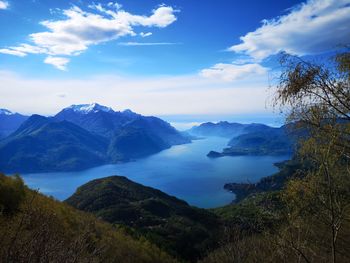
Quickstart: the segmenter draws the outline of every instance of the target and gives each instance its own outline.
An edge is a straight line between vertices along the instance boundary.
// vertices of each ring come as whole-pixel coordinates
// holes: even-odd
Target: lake
[[[190,144],[174,146],[161,152],[148,157],[131,162],[111,165],[105,165],[82,171],[74,172],[61,172],[26,174],[23,175],[23,179],[30,188],[36,189],[45,194],[55,197],[56,199],[63,200],[73,194],[77,187],[93,179],[114,175],[120,175],[125,176],[134,181],[144,185],[153,187],[184,200],[192,205],[204,208],[211,208],[225,205],[230,203],[234,198],[235,195],[223,189],[224,183],[237,182],[256,182],[261,178],[275,173],[277,169],[273,164],[277,162],[289,159],[289,156],[246,156],[224,157],[212,159],[205,156],[211,150],[221,151],[228,144],[228,139],[216,137],[209,137],[201,140],[195,140]]]

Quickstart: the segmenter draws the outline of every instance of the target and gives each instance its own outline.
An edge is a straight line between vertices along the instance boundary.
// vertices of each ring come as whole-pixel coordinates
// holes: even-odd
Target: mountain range
[[[222,150],[222,152],[210,151],[207,156],[213,158],[225,156],[250,155],[287,155],[292,154],[296,140],[292,134],[290,126],[272,127],[267,125],[254,123],[250,124],[231,123],[224,121],[216,123],[208,122],[194,127],[188,131],[190,134],[200,136],[216,136],[229,138],[228,147]]]
[[[254,132],[258,132],[271,129],[271,127],[264,124],[257,123],[247,124],[236,123],[232,123],[225,121],[221,121],[216,123],[210,122],[203,123],[199,125],[194,127],[187,131],[190,134],[196,136],[214,136],[225,137],[230,139],[236,136],[247,133]]]
[[[53,171],[66,171],[79,170],[103,164],[125,161],[149,155],[178,144],[188,143],[191,141],[179,132],[168,123],[156,117],[143,116],[128,110],[121,112],[95,103],[93,104],[73,105],[64,109],[51,118],[38,115],[33,115],[23,121],[19,128],[0,141],[0,170],[7,172],[30,172]],[[7,118],[7,122],[1,124],[6,128],[13,118]]]
[[[255,131],[242,134],[231,139],[228,144],[229,147],[223,150],[222,154],[225,155],[288,155],[293,153],[294,147],[296,140],[293,135],[287,126],[282,126],[277,128],[273,127],[259,131]]]

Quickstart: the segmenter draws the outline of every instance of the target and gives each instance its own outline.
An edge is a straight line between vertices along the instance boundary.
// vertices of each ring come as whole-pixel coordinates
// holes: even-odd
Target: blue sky
[[[13,70],[22,74],[41,77],[44,73],[51,76],[65,77],[70,76],[83,76],[87,74],[107,73],[147,75],[180,74],[195,73],[218,62],[230,62],[235,58],[235,54],[224,51],[229,47],[240,42],[239,37],[255,29],[263,19],[269,19],[285,14],[286,10],[301,1],[233,1],[227,0],[221,1],[205,0],[200,2],[193,0],[184,0],[180,1],[167,1],[165,5],[170,6],[179,11],[174,13],[177,20],[164,28],[150,27],[150,28],[139,26],[134,29],[136,33],[147,32],[153,33],[150,37],[132,36],[126,36],[94,46],[90,46],[82,55],[72,58],[67,71],[64,75],[41,62],[45,59],[45,55],[28,55],[25,59],[25,64],[21,58],[1,55],[1,61],[0,65],[2,69]],[[30,34],[37,32],[44,31],[46,27],[39,25],[40,21],[57,19],[62,18],[62,13],[57,9],[66,10],[75,5],[86,11],[98,13],[88,7],[94,3],[108,4],[110,0],[104,1],[57,1],[43,0],[27,1],[11,0],[9,4],[9,10],[0,12],[0,47],[14,46],[26,42]],[[163,2],[159,1],[119,1],[123,9],[131,14],[148,15]],[[151,43],[167,43],[170,45],[138,46],[124,46],[120,45],[128,42]]]
[[[270,76],[278,72],[277,53],[283,51],[302,56],[313,56],[325,54],[333,50],[339,45],[350,44],[350,0],[268,1],[249,0],[241,1],[222,0],[218,1],[208,0],[146,1],[130,0],[126,1],[36,0],[7,0],[0,3],[0,106],[12,110],[27,113],[53,114],[59,109],[71,104],[97,102],[119,109],[130,108],[141,113],[168,116],[212,116],[216,118],[232,116],[267,116],[273,113],[268,101],[272,91],[268,89]]]

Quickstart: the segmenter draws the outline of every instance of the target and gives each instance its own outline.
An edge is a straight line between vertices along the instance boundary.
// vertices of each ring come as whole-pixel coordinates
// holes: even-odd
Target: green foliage
[[[247,233],[260,233],[266,230],[269,230],[277,226],[281,218],[280,214],[283,207],[282,201],[280,196],[280,192],[277,191],[273,192],[266,192],[252,195],[244,199],[239,203],[217,208],[211,210],[224,219],[226,224],[230,226],[234,226]]]
[[[305,176],[301,178],[292,180],[289,182],[283,196],[287,212],[285,216],[286,224],[285,228],[281,230],[281,243],[292,248],[298,248],[297,254],[310,261],[347,262],[350,258],[350,254],[348,250],[348,244],[350,236],[350,195],[349,191],[350,187],[349,160],[343,156],[343,151],[339,152],[339,147],[333,142],[337,140],[332,133],[325,134],[324,133],[314,136],[305,142],[301,150],[302,155],[308,154],[307,158],[314,163],[314,168],[304,172]],[[316,255],[312,252],[316,250],[320,252]]]
[[[93,215],[78,211],[67,205],[44,196],[23,186],[21,178],[9,178],[1,174],[0,178],[1,186],[1,193],[6,192],[6,199],[0,199],[3,205],[12,209],[12,214],[7,216],[0,214],[0,262],[131,262],[160,262],[176,262],[171,257],[145,239],[134,239],[123,229],[112,226],[97,219]],[[17,200],[14,206],[13,200]]]
[[[115,176],[94,180],[80,187],[75,194],[66,200],[67,203],[81,210],[92,212],[98,217],[111,223],[124,225],[134,229],[134,234],[146,237],[150,241],[156,244],[174,256],[187,260],[196,260],[210,249],[216,246],[221,227],[221,222],[218,217],[208,211],[189,206],[187,203],[174,197],[168,195],[158,190],[135,183],[124,177]]]
[[[7,177],[4,175],[0,174],[0,215],[10,215],[18,211],[20,205],[25,197],[25,189],[24,184],[22,180],[19,176]]]
[[[222,246],[218,249],[211,253],[206,257],[198,262],[201,263],[231,263],[240,262],[249,263],[272,262],[298,262],[296,261],[289,261],[279,256],[275,249],[276,247],[274,244],[272,239],[270,239],[263,235],[247,235],[243,233],[238,229],[228,229],[226,233],[227,237],[222,241]]]

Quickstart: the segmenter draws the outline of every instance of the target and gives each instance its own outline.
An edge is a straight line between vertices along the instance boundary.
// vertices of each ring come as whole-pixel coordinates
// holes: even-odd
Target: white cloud
[[[113,7],[117,9],[121,9],[122,7],[122,5],[116,2],[110,2],[107,4],[109,7]]]
[[[229,48],[232,51],[249,55],[259,61],[271,55],[284,51],[293,54],[299,55],[314,54],[331,50],[335,48],[339,45],[350,44],[350,0],[310,0],[292,9],[289,14],[270,20],[263,21],[263,25],[253,32],[250,32],[240,38],[242,42]]]
[[[6,1],[0,1],[0,10],[3,9],[4,10],[8,8],[9,7],[9,3]]]
[[[21,44],[20,46],[16,46],[2,49],[0,49],[0,53],[13,55],[21,57],[23,57],[27,55],[29,53],[35,54],[46,53],[46,50],[43,48],[36,46],[25,44]]]
[[[240,79],[253,77],[259,75],[266,75],[268,70],[268,69],[258,64],[253,64],[255,63],[249,64],[240,65],[232,64],[219,63],[208,69],[203,69],[200,73],[200,75],[206,78],[214,79],[223,81],[227,82],[231,82]]]
[[[147,37],[152,35],[152,32],[146,32],[148,33],[142,32],[140,34],[141,37]]]
[[[23,57],[27,55],[28,54],[21,51],[19,51],[15,49],[5,48],[1,49],[0,48],[0,53],[5,54],[12,55],[16,56]]]
[[[66,71],[66,66],[69,62],[70,60],[67,58],[62,57],[58,57],[48,56],[44,61],[44,63],[53,65],[55,67],[60,70]]]
[[[112,2],[104,6],[100,4],[96,4],[89,6],[94,13],[84,11],[76,6],[63,11],[64,19],[58,20],[50,20],[42,21],[41,24],[48,29],[47,31],[30,34],[29,38],[32,44],[22,44],[19,46],[8,47],[0,50],[1,53],[22,56],[25,54],[33,54],[44,53],[53,56],[71,56],[78,55],[88,49],[89,45],[96,45],[108,41],[114,40],[123,36],[135,36],[134,27],[138,26],[163,28],[173,23],[177,19],[175,15],[176,10],[169,6],[160,6],[152,11],[151,16],[142,16],[132,14],[120,9],[122,7],[116,3]]]
[[[161,42],[121,42],[119,43],[118,44],[118,45],[125,46],[150,46],[167,45],[178,45],[182,43]]]
[[[271,108],[267,111],[265,106],[268,95],[268,84],[266,79],[252,76],[248,79],[234,82],[220,82],[194,75],[169,77],[124,77],[107,75],[93,76],[82,79],[75,78],[71,79],[40,79],[23,77],[13,73],[0,71],[0,82],[3,88],[0,89],[0,106],[11,110],[24,113],[54,114],[64,107],[74,104],[97,102],[112,107],[117,110],[121,110],[129,108],[137,112],[147,115],[202,114],[235,114],[271,112]],[[62,93],[66,96],[57,96]]]

